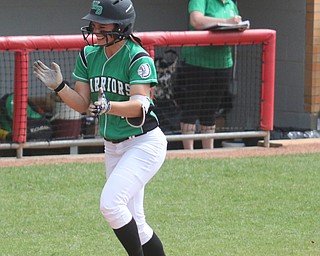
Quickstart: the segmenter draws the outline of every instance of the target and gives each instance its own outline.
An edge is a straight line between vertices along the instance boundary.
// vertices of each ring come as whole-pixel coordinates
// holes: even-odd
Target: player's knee
[[[124,204],[118,200],[120,199],[117,200],[117,197],[113,195],[115,194],[107,190],[105,190],[102,194],[100,200],[100,210],[102,214],[106,219],[108,221],[118,214],[119,214],[120,210],[120,205]]]
[[[100,207],[100,211],[101,213],[108,222],[110,223],[118,216],[119,212],[119,208],[117,207],[108,207],[107,205],[101,204]]]
[[[113,229],[116,229],[121,227],[131,220],[132,216],[126,206],[119,204],[120,205],[112,204],[108,204],[108,202],[101,202],[100,205],[100,211],[103,216]]]

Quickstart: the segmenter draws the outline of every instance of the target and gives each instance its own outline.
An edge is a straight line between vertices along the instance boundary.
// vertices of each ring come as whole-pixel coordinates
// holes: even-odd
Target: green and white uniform
[[[73,75],[75,79],[90,84],[91,98],[92,102],[97,100],[99,87],[103,87],[107,101],[129,101],[130,86],[137,84],[150,84],[151,87],[157,85],[157,75],[154,63],[152,59],[143,48],[138,45],[131,40],[127,40],[120,50],[109,59],[105,53],[105,48],[97,45],[91,46],[86,46],[81,52],[78,57]],[[100,135],[108,140],[116,140],[142,134],[158,126],[158,121],[156,116],[152,109],[153,104],[150,98],[151,106],[151,111],[147,112],[145,123],[141,128],[137,128],[130,126],[124,117],[107,114],[99,116],[100,128]]]
[[[142,245],[150,241],[154,233],[152,229],[146,222],[143,204],[144,188],[151,178],[157,173],[165,159],[167,146],[166,137],[158,126],[158,119],[151,109],[154,104],[151,104],[144,123],[141,128],[135,128],[129,125],[125,118],[109,114],[100,115],[100,134],[104,137],[106,174],[107,180],[101,194],[100,203],[100,211],[114,230],[125,227],[134,219],[137,225],[140,240]],[[77,60],[73,76],[78,81],[84,82],[90,87],[92,103],[97,100],[99,88],[103,88],[107,100],[121,102],[130,100],[130,86],[137,84],[149,84],[154,87],[157,83],[157,75],[154,63],[152,59],[143,48],[128,39],[122,47],[110,58],[106,57],[105,47],[96,45],[92,46],[87,46],[81,51]]]

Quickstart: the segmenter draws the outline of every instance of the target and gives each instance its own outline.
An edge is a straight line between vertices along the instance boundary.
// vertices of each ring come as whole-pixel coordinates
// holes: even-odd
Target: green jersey
[[[127,40],[125,44],[119,49],[120,50],[109,59],[105,52],[105,48],[97,45],[91,46],[86,46],[80,53],[77,59],[73,76],[76,80],[89,83],[91,94],[91,102],[97,101],[99,88],[102,87],[105,93],[106,99],[110,101],[128,101],[130,97],[130,86],[136,84],[150,84],[151,87],[157,85],[157,74],[153,60],[143,48],[135,43],[131,40]],[[156,116],[152,110],[146,116],[144,125],[139,128],[130,126],[124,117],[117,116],[109,114],[104,114],[99,116],[100,130],[100,135],[106,139],[111,140],[121,139],[141,134],[153,127],[158,125],[158,121]],[[151,104],[150,109],[153,104],[150,99]]]
[[[233,66],[232,53],[232,48],[228,46],[202,46],[200,47],[184,47],[182,50],[182,57],[186,63],[191,65],[214,69],[220,69],[229,68]],[[239,14],[237,7],[232,0],[226,0],[224,4],[221,0],[190,0],[188,10],[189,14],[194,11],[198,11],[206,16],[218,18],[230,18],[235,16]],[[191,25],[189,30],[195,30]]]

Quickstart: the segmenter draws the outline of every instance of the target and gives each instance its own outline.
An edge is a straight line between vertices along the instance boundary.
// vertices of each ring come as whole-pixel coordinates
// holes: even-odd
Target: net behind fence
[[[53,51],[33,51],[29,53],[28,88],[28,98],[27,141],[46,141],[64,139],[68,139],[91,138],[96,136],[96,118],[83,113],[78,113],[66,105],[57,94],[51,91],[32,75],[32,66],[33,62],[40,59],[45,63],[49,65],[53,61],[60,64],[65,80],[70,82],[71,88],[75,82],[71,76],[79,50]],[[12,137],[14,101],[14,70],[14,54],[6,52],[0,52],[1,59],[6,60],[0,63],[1,81],[1,97],[1,115],[0,128],[2,131],[1,141],[12,142]]]
[[[209,69],[204,72],[196,67],[186,65],[181,54],[182,47],[156,47],[155,52],[155,61],[158,72],[159,84],[155,91],[155,103],[157,107],[157,112],[163,131],[168,134],[177,134],[181,133],[181,116],[184,109],[189,116],[196,115],[196,132],[200,132],[201,118],[212,119],[216,126],[216,132],[227,131],[240,131],[257,130],[260,126],[260,110],[261,94],[262,72],[261,68],[262,54],[262,45],[240,45],[233,47],[234,57],[234,66],[229,70],[213,70]],[[215,56],[208,56],[212,62],[216,62]],[[193,113],[194,109],[202,107],[201,111]],[[207,105],[202,104],[204,100],[209,100]]]

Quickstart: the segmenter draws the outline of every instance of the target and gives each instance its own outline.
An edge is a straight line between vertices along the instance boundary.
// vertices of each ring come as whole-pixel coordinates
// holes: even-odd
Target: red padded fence
[[[262,55],[261,71],[262,69],[260,128],[265,131],[271,131],[273,128],[274,104],[275,57],[276,45],[276,31],[267,29],[252,29],[242,32],[230,32],[192,31],[170,32],[150,32],[136,33],[135,35],[141,39],[145,48],[154,56],[155,48],[161,46],[178,46],[211,45],[215,46],[222,45],[244,45],[261,44],[263,48]],[[26,142],[26,131],[26,126],[27,120],[26,115],[27,111],[28,79],[30,72],[29,52],[43,50],[53,50],[57,51],[72,50],[80,50],[85,44],[82,35],[54,35],[52,36],[22,36],[0,37],[0,51],[9,51],[15,53],[14,82],[14,100],[15,106],[13,121],[13,137],[12,141],[15,143],[22,143]]]

